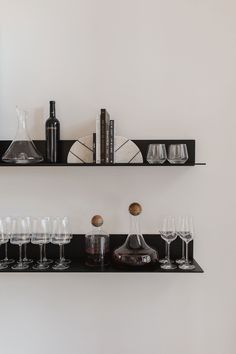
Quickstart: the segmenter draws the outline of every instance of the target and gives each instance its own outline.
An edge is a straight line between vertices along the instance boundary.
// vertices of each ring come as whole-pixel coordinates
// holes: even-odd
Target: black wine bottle
[[[58,119],[56,118],[55,101],[50,101],[50,115],[46,122],[45,126],[46,132],[46,157],[48,162],[54,163],[59,162],[59,150],[60,130],[60,123]]]

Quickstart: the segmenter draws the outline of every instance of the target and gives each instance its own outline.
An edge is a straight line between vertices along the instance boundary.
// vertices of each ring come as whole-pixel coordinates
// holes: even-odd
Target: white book
[[[100,145],[101,147],[100,142],[100,117],[101,116],[97,117],[96,122],[96,163],[99,164],[101,163],[101,150]]]

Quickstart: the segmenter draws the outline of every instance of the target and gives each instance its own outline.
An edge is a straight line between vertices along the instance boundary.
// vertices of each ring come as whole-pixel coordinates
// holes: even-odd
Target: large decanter
[[[28,133],[26,125],[26,120],[28,113],[25,111],[21,110],[16,106],[16,111],[18,119],[18,127],[17,132],[15,138],[12,142],[7,150],[4,154],[2,158],[3,161],[8,163],[23,164],[37,163],[43,161],[43,158],[36,148]]]
[[[130,232],[126,239],[125,243],[120,247],[114,251],[113,255],[113,259],[114,263],[118,266],[125,266],[138,267],[142,268],[151,267],[156,265],[158,261],[158,255],[157,251],[148,246],[140,230],[140,215],[142,211],[142,206],[138,203],[133,203],[129,206],[130,220]]]
[[[86,265],[94,267],[101,267],[109,265],[109,235],[102,228],[103,223],[103,219],[100,215],[96,215],[92,218],[91,223],[93,227],[89,233],[85,235],[85,245],[86,261]]]

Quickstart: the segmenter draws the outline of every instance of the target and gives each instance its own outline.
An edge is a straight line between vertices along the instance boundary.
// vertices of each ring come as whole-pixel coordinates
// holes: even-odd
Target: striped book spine
[[[114,120],[110,120],[109,129],[109,133],[110,131],[109,136],[109,162],[113,164],[114,162]]]
[[[106,156],[105,158],[106,152],[106,111],[105,109],[101,109],[100,122],[101,127],[100,130],[101,135],[100,137],[100,141],[101,159],[101,163],[104,164],[105,164],[106,160]]]

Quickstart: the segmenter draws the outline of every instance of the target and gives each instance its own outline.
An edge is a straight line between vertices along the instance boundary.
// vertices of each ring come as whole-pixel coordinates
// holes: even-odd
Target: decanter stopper
[[[135,202],[129,205],[129,213],[134,216],[137,216],[141,214],[142,212],[142,207],[139,203]]]
[[[102,216],[98,215],[94,215],[96,216],[93,216],[91,220],[91,224],[96,227],[100,227],[102,226],[104,221],[103,220]]]

